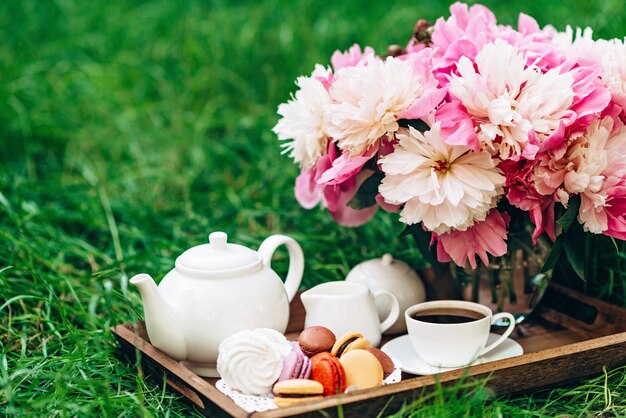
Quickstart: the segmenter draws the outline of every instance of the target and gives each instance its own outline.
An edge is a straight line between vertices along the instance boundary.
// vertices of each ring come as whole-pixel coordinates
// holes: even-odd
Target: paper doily
[[[256,412],[261,412],[278,408],[274,402],[272,394],[258,395],[246,395],[237,390],[230,387],[221,379],[216,384],[216,388],[230,398],[240,407],[249,413]],[[386,378],[383,382],[384,385],[401,382],[402,372],[401,364],[394,358],[392,358],[395,368],[391,375]],[[347,388],[347,392],[351,392],[351,388]]]
[[[249,413],[256,412],[261,412],[277,408],[276,404],[274,403],[272,394],[261,395],[257,396],[253,395],[247,395],[229,386],[221,379],[216,384],[216,388],[230,398],[240,407]]]
[[[393,358],[391,358],[394,364],[395,369],[394,370],[385,380],[384,378],[383,385],[385,385],[400,382],[402,377],[402,368],[401,364],[397,359]]]

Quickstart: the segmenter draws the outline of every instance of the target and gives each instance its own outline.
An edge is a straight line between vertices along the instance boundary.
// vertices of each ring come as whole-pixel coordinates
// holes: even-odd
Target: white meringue
[[[245,394],[259,395],[269,393],[280,374],[283,366],[283,359],[292,351],[292,347],[283,334],[273,329],[260,328],[253,330],[245,330],[238,332],[223,340],[220,345],[217,363],[217,369],[224,382],[231,387],[240,391]]]

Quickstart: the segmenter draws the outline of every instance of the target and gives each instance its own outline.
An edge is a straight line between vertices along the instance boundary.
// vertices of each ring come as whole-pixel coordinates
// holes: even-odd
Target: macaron
[[[346,376],[343,367],[337,358],[329,353],[323,352],[311,357],[312,367],[311,379],[312,379],[322,384],[324,388],[324,396],[334,395],[345,391],[346,387]]]
[[[395,366],[392,359],[385,353],[378,348],[371,347],[365,349],[375,356],[381,365],[383,372],[383,378],[385,379],[395,371]]]
[[[313,326],[307,328],[302,331],[298,339],[298,343],[302,351],[306,356],[311,357],[322,352],[329,352],[335,343],[336,339],[334,333],[327,328],[322,326]]]
[[[274,401],[277,406],[282,407],[293,405],[299,403],[318,399],[322,399],[324,390],[323,385],[317,381],[305,379],[292,379],[281,381],[275,384],[272,391],[274,395]]]
[[[355,387],[359,389],[364,389],[382,385],[383,377],[383,370],[381,365],[375,355],[365,350],[359,349],[355,349],[343,354],[339,360],[344,370],[346,377],[346,383],[348,387]]]
[[[351,350],[358,349],[364,349],[368,348],[372,346],[370,341],[362,336],[364,335],[357,332],[351,332],[344,334],[341,338],[337,339],[331,350],[331,354],[332,354],[339,358],[345,353]]]
[[[277,381],[282,381],[292,379],[308,379],[311,374],[311,367],[312,367],[310,359],[301,351],[299,344],[294,342],[292,345],[292,350],[283,360],[283,367],[280,375]]]

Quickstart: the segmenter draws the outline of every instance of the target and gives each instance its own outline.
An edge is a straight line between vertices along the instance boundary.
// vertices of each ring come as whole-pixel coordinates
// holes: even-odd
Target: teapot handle
[[[271,261],[274,251],[281,245],[285,245],[288,250],[290,260],[288,273],[284,284],[287,294],[289,302],[291,302],[299,288],[300,283],[302,279],[304,268],[304,258],[302,250],[300,246],[293,238],[283,235],[272,235],[265,239],[259,248],[258,252],[262,258],[265,265],[271,269]]]

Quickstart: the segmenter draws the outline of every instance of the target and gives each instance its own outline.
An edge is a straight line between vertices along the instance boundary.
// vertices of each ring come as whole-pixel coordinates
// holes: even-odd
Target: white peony
[[[615,100],[622,106],[626,105],[626,45],[623,40],[616,39],[611,40],[598,40],[595,45],[595,49],[600,51],[603,70],[601,77],[603,83],[609,90],[612,94]]]
[[[463,145],[450,145],[444,142],[440,135],[440,123],[434,123],[430,130],[423,134],[412,128],[400,130],[397,135],[399,142],[394,151],[381,159],[382,169],[385,175],[379,189],[386,202],[393,204],[404,204],[400,220],[407,224],[415,224],[421,222],[428,230],[441,234],[452,230],[465,230],[478,221],[484,220],[489,210],[497,204],[498,197],[503,194],[504,177],[500,172],[490,154],[486,152],[475,152]]]
[[[328,72],[323,67],[318,66],[311,77],[299,77],[296,82],[299,88],[290,102],[279,105],[278,112],[282,117],[273,129],[280,141],[290,141],[283,144],[284,152],[289,152],[289,156],[293,158],[295,162],[300,164],[302,168],[308,169],[314,166],[321,156],[327,152],[328,138],[324,131],[324,106],[332,101],[331,100],[325,87],[316,77],[328,76]]]
[[[372,56],[363,65],[341,68],[336,75],[336,81],[329,87],[329,94],[335,102],[325,107],[326,129],[329,136],[337,140],[338,146],[352,155],[361,155],[384,135],[397,131],[399,115],[408,109],[423,92],[424,87],[419,76],[414,70],[410,62],[391,57],[383,61]]]
[[[478,138],[483,148],[505,159],[522,155],[527,146],[531,131],[541,141],[558,129],[561,120],[571,114],[569,108],[573,102],[574,94],[572,89],[573,77],[568,73],[560,74],[556,68],[544,73],[534,66],[526,67],[526,57],[513,46],[502,40],[498,39],[493,43],[485,45],[475,59],[476,66],[466,57],[462,57],[457,65],[458,75],[453,74],[450,83],[450,92],[460,100],[472,118],[479,123]]]
[[[574,31],[568,24],[565,31],[556,33],[552,40],[556,48],[570,58],[575,59],[580,65],[593,65],[600,62],[602,66],[601,80],[604,86],[608,88],[616,102],[622,106],[626,106],[626,44],[624,40],[616,39],[607,40],[603,39],[593,40],[593,30],[588,27],[584,29],[578,28]]]
[[[573,29],[570,25],[567,25],[565,31],[561,32],[555,32],[551,41],[558,51],[560,51],[569,57],[576,57],[585,62],[598,62],[600,57],[595,49],[595,43],[593,39],[593,31],[590,27]]]

